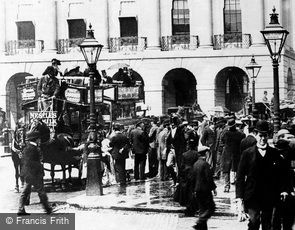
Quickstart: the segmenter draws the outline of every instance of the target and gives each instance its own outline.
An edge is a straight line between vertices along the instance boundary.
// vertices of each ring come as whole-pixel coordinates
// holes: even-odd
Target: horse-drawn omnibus
[[[63,172],[63,178],[65,181],[65,173],[66,167],[70,169],[73,166],[79,169],[79,176],[81,175],[80,158],[82,154],[82,150],[76,150],[74,147],[78,146],[81,142],[85,143],[88,135],[87,130],[89,126],[90,100],[90,88],[86,81],[87,78],[82,76],[59,77],[60,87],[60,92],[59,97],[51,97],[47,99],[38,97],[37,88],[38,79],[30,77],[26,82],[18,86],[22,101],[21,106],[24,112],[24,120],[26,129],[42,129],[43,126],[47,126],[50,131],[50,137],[43,140],[44,144],[42,144],[43,162],[51,165],[50,169],[51,173],[52,182],[54,182],[55,165],[60,165]],[[110,127],[113,121],[121,121],[122,123],[127,120],[135,119],[136,115],[136,103],[142,101],[143,97],[143,89],[140,83],[130,86],[123,85],[121,81],[110,84],[101,84],[95,86],[95,113],[97,122],[97,126],[99,130]],[[42,105],[46,99],[46,106]],[[79,81],[79,85],[74,83]]]

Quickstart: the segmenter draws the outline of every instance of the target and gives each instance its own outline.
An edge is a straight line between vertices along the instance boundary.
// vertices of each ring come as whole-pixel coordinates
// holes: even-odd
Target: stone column
[[[250,0],[246,1],[241,1],[240,6],[241,4],[242,24],[242,28],[243,34],[250,34],[252,39],[252,45],[257,46],[259,46],[264,45],[264,40],[262,35],[260,31],[264,29],[264,0]]]
[[[111,38],[120,37],[120,26],[118,16],[119,18],[119,10],[120,4],[119,6],[119,1],[115,2],[114,0],[109,0],[108,5],[109,18],[108,22],[109,26],[108,25],[109,31],[109,37]]]
[[[147,45],[148,45],[147,49],[160,49],[160,14],[159,10],[160,4],[159,0],[141,0],[139,6],[140,9],[139,12],[138,28],[140,29],[138,36],[141,37],[146,37],[147,39]]]
[[[162,0],[160,0],[160,20],[161,36],[171,36],[172,34],[172,23],[171,19],[172,1]]]
[[[89,12],[90,20],[94,30],[95,39],[101,44],[103,45],[103,49],[108,49],[109,26],[108,17],[109,14],[108,9],[108,0],[101,0],[97,1],[93,1],[89,2],[88,7],[91,12]],[[89,29],[89,25],[87,25],[87,29]]]
[[[39,34],[38,38],[44,40],[44,51],[47,52],[56,52],[57,48],[56,46],[57,34],[57,13],[56,15],[57,10],[56,5],[56,1],[54,0],[48,0],[44,1],[40,1],[40,10],[42,10],[42,18],[40,18],[40,23],[39,21],[40,26],[39,30]]]
[[[68,38],[68,29],[67,18],[67,14],[64,13],[67,12],[67,3],[66,5],[64,1],[57,1],[57,11],[56,9],[57,15],[57,39],[64,39]]]
[[[190,10],[191,20],[190,19],[191,27],[191,35],[199,35],[200,47],[212,47],[212,34],[213,30],[212,19],[212,0],[191,0],[190,4],[191,4]]]
[[[0,55],[3,55],[5,51],[6,34],[6,26],[5,24],[6,20],[5,15],[6,17],[5,2],[4,0],[0,0],[0,31],[2,31],[2,35],[0,37]]]

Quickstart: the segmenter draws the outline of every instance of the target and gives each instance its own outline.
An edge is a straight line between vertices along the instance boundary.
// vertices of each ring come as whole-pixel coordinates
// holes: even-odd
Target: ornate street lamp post
[[[102,49],[103,45],[99,44],[95,39],[91,24],[90,23],[87,33],[86,37],[83,41],[79,46],[88,65],[89,69],[90,99],[90,119],[89,134],[87,142],[88,150],[89,153],[87,161],[87,175],[86,194],[87,196],[98,195],[103,195],[102,183],[101,172],[101,151],[100,146],[97,140],[96,120],[95,109],[95,99],[94,80],[94,76],[96,69],[96,64]]]
[[[286,36],[290,33],[286,30],[279,24],[278,19],[278,15],[275,8],[273,8],[273,13],[269,15],[271,20],[268,26],[262,31],[261,32],[264,38],[266,44],[269,50],[273,65],[274,97],[274,132],[276,133],[279,131],[280,127],[279,106],[280,102],[279,97],[279,75],[278,71],[279,61],[282,49],[286,40]]]
[[[251,77],[252,81],[252,111],[253,117],[256,113],[255,102],[255,80],[257,77],[259,73],[262,66],[257,64],[255,60],[254,55],[252,55],[251,62],[247,65],[245,67],[247,71],[249,76]]]

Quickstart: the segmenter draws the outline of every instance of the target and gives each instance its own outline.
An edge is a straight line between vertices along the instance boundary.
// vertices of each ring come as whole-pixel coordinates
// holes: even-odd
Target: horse
[[[18,192],[19,192],[19,178],[21,182],[21,189],[24,185],[24,179],[20,174],[21,169],[22,165],[22,151],[25,145],[25,127],[18,124],[15,130],[12,135],[11,155],[15,170],[15,191]]]
[[[71,180],[71,172],[72,166],[78,168],[79,172],[79,178],[81,178],[80,162],[83,150],[79,149],[74,149],[74,143],[72,135],[65,133],[60,133],[55,135],[51,138],[49,127],[42,120],[38,119],[32,122],[30,126],[30,131],[39,131],[41,140],[40,146],[43,159],[42,158],[43,163],[48,163],[52,166],[50,170],[44,168],[44,170],[50,171],[51,179],[52,184],[54,185],[54,177],[56,170],[54,170],[56,165],[60,165],[62,169],[60,170],[63,172],[62,185],[62,189],[66,181],[66,171],[68,168],[69,174],[69,180]]]

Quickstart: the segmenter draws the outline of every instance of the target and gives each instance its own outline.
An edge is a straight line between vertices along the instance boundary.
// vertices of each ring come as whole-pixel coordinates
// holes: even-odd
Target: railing
[[[80,50],[79,46],[83,41],[86,38],[77,38],[73,39],[59,39],[57,43],[57,49],[59,54],[63,54],[75,52],[79,52]]]
[[[6,43],[6,54],[9,55],[28,54],[38,54],[44,51],[44,41],[42,40],[11,40]]]
[[[146,49],[147,45],[147,38],[145,37],[119,37],[115,38],[109,38],[109,52],[113,52],[111,53],[118,52],[129,52],[142,51]]]
[[[213,37],[214,49],[235,48],[249,48],[252,44],[251,34],[240,34],[236,33],[238,34],[233,34],[215,35]]]
[[[177,50],[194,50],[198,48],[199,46],[199,40],[198,36],[186,35],[175,35],[171,36],[165,36],[161,37],[161,49],[162,51]]]

